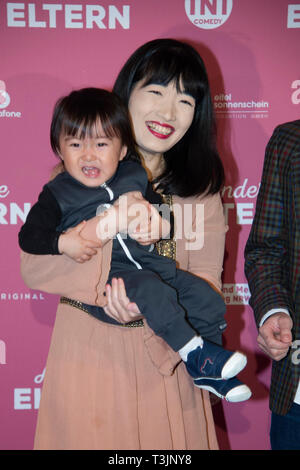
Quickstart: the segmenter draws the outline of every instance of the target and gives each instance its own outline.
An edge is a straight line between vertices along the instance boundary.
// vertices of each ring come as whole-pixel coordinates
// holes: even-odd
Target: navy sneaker
[[[247,400],[251,397],[252,393],[248,386],[244,384],[235,377],[227,380],[217,379],[209,379],[205,378],[194,380],[195,387],[201,388],[207,390],[221,398],[229,402],[241,402]]]
[[[205,378],[220,379],[228,379],[235,376],[246,366],[247,360],[246,356],[239,352],[231,352],[207,340],[203,340],[203,347],[198,347],[194,350],[190,351],[187,357],[187,361],[185,363],[188,373],[195,379]]]

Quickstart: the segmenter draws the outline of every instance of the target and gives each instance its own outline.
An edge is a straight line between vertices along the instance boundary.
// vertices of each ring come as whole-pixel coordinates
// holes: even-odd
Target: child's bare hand
[[[93,256],[97,253],[97,249],[101,247],[101,241],[96,242],[83,238],[80,233],[84,227],[86,222],[84,221],[74,227],[70,229],[59,237],[58,246],[59,252],[68,256],[77,262],[82,263],[88,261]]]

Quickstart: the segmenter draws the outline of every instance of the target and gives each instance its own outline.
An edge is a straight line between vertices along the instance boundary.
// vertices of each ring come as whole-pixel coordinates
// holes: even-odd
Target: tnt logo
[[[6,108],[10,103],[10,97],[6,90],[6,86],[4,81],[0,80],[0,108]]]
[[[192,23],[196,26],[200,28],[207,29],[213,29],[218,27],[224,24],[229,17],[232,10],[233,0],[185,0],[185,10],[188,17]]]

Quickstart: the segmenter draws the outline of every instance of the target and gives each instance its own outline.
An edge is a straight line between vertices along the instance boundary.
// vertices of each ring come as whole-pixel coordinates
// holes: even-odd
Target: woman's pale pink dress
[[[84,312],[67,304],[59,303],[47,362],[34,445],[35,449],[132,449],[136,450],[157,449],[171,450],[214,449],[218,448],[208,392],[196,388],[179,358],[161,339],[155,336],[148,326],[130,328],[103,323]],[[55,293],[88,303],[95,303],[95,286],[99,280],[99,259],[75,266],[62,256],[52,257],[33,256],[22,253],[22,273],[25,281],[30,287]],[[186,239],[177,239],[176,253],[179,266],[204,278],[219,290],[223,258],[226,227],[220,197],[216,195],[200,199],[191,198],[187,199],[173,198],[173,204],[180,211],[184,204],[204,203],[204,244],[202,249],[190,251],[185,249]],[[109,248],[105,248],[102,254],[102,272],[104,262],[109,266]],[[175,228],[177,235],[179,228],[176,223],[180,218],[175,215]]]

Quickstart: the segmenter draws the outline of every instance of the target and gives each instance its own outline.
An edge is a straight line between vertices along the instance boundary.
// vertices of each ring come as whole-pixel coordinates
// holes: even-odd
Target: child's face
[[[101,124],[92,137],[87,136],[82,139],[62,134],[59,139],[60,149],[60,155],[64,163],[65,168],[68,173],[77,180],[86,186],[91,187],[95,187],[99,186],[111,178],[117,170],[118,164],[124,157],[127,151],[127,147],[123,145],[118,137],[109,138],[104,135]]]

